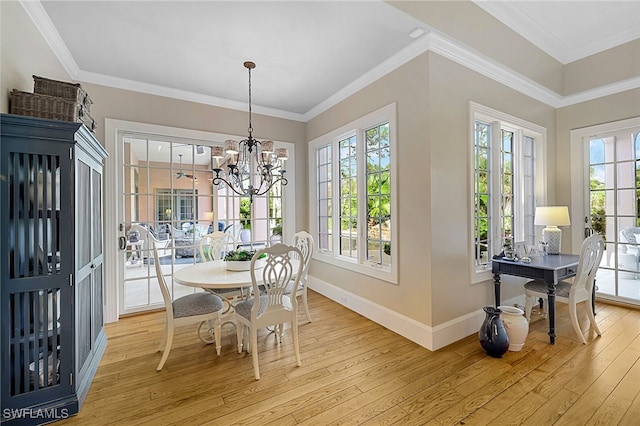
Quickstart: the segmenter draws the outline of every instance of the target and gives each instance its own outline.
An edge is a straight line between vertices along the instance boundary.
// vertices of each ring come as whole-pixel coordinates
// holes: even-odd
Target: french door
[[[595,232],[602,234],[606,242],[606,249],[597,276],[597,295],[602,298],[628,303],[640,305],[640,120],[625,120],[625,121],[587,129],[581,139],[584,155],[584,175],[586,215],[585,214],[586,233]]]
[[[123,275],[120,293],[120,313],[124,314],[161,307],[163,302],[157,279],[156,268],[153,262],[153,244],[158,248],[161,271],[174,298],[193,293],[195,289],[173,284],[172,277],[176,270],[198,261],[199,237],[209,232],[213,217],[208,213],[213,211],[213,188],[211,184],[210,148],[202,142],[161,137],[156,135],[130,134],[122,137],[123,153],[121,169],[123,185],[120,235],[126,240],[121,257]]]
[[[267,194],[254,198],[253,203],[237,195],[223,185],[212,186],[211,146],[222,145],[224,140],[234,136],[214,134],[215,139],[197,139],[152,133],[118,131],[118,138],[116,174],[119,180],[116,184],[118,191],[115,205],[120,243],[117,272],[118,291],[108,294],[118,293],[117,314],[121,315],[162,307],[163,300],[159,289],[153,257],[153,242],[159,249],[161,271],[174,298],[200,290],[175,284],[172,278],[174,271],[200,261],[199,242],[202,236],[215,230],[233,232],[242,248],[261,248],[280,241],[288,241],[295,231],[293,204],[285,202],[285,194],[295,193],[294,170],[289,174],[290,181],[288,186],[275,185]],[[290,158],[294,159],[293,144],[279,143],[276,145],[289,148]]]

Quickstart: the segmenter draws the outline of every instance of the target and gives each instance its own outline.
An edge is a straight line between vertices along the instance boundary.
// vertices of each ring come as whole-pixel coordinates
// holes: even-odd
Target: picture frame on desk
[[[525,242],[524,241],[514,242],[514,249],[516,258],[520,259],[524,257],[528,256],[529,252],[528,248]]]

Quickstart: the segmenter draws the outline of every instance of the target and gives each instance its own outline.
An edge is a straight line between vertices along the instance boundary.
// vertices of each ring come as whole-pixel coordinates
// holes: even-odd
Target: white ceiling
[[[181,98],[200,99],[204,103],[245,110],[248,96],[248,74],[242,63],[249,59],[258,65],[252,72],[252,99],[255,112],[302,120],[315,110],[327,105],[336,94],[358,81],[362,85],[371,70],[398,57],[416,41],[408,35],[417,28],[430,31],[425,24],[381,1],[177,1],[59,1],[23,2],[25,7],[74,79],[104,85]],[[518,1],[476,1],[477,4],[563,63],[569,62],[640,37],[640,2]]]

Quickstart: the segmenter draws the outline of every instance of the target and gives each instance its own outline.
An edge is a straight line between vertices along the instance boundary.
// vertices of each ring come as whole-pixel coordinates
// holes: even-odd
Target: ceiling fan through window
[[[182,166],[182,154],[179,154],[180,160],[180,169],[176,174],[176,179],[179,179],[185,177],[193,180],[193,181],[197,182],[197,177],[193,176],[195,175],[189,174],[184,172]]]

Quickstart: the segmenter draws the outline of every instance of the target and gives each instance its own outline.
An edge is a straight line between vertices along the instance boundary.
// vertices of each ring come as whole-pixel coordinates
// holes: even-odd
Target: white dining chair
[[[556,301],[568,304],[570,318],[574,329],[583,344],[587,342],[580,328],[577,317],[577,303],[586,302],[585,306],[590,323],[599,337],[601,332],[597,325],[592,307],[592,298],[595,276],[602,258],[605,246],[604,238],[598,234],[594,234],[584,240],[582,244],[576,275],[572,279],[565,281],[560,281],[556,286]],[[532,309],[537,300],[542,299],[548,303],[547,284],[539,279],[527,282],[524,286],[526,298],[525,311],[525,316],[529,321]]]
[[[199,249],[202,262],[203,261],[222,260],[225,253],[228,252],[233,245],[232,237],[228,234],[221,231],[215,231],[215,232],[202,236],[199,243]]]
[[[172,301],[170,293],[163,275],[157,248],[154,242],[153,247],[154,262],[157,278],[164,301],[166,314],[164,333],[157,351],[163,351],[162,357],[157,367],[157,372],[162,369],[168,357],[172,345],[175,327],[206,321],[209,325],[209,330],[213,330],[216,351],[219,356],[221,349],[221,315],[223,308],[223,302],[219,296],[206,292],[200,292],[183,296]],[[198,328],[198,334],[201,340],[207,344],[213,341],[202,338]]]
[[[314,241],[312,236],[305,231],[300,231],[295,233],[292,239],[292,245],[300,250],[302,254],[300,261],[303,262],[303,270],[297,288],[294,285],[293,279],[287,289],[287,294],[292,293],[295,287],[296,289],[296,297],[302,296],[302,306],[308,321],[312,321],[308,305],[307,291],[308,271],[314,248]]]
[[[252,294],[245,300],[235,304],[235,315],[237,323],[237,341],[239,354],[243,349],[243,341],[245,328],[249,330],[248,349],[252,354],[254,373],[256,380],[260,379],[258,358],[257,329],[275,325],[280,344],[282,342],[284,323],[290,323],[292,332],[295,356],[297,365],[301,365],[298,337],[297,306],[297,298],[286,294],[286,289],[290,284],[290,280],[294,279],[294,286],[298,286],[304,266],[302,262],[295,262],[294,257],[302,259],[302,253],[298,248],[282,244],[278,244],[259,250],[253,257],[251,263]],[[266,253],[265,266],[256,270],[256,261]]]
[[[216,231],[202,237],[199,244],[200,253],[202,262],[218,260],[223,260],[225,254],[234,249],[235,243],[232,235],[228,233],[220,231]],[[243,296],[243,292],[241,288],[237,288],[215,289],[211,288],[205,290],[211,293],[221,296],[226,306],[223,312],[224,315],[231,310],[233,303]]]

